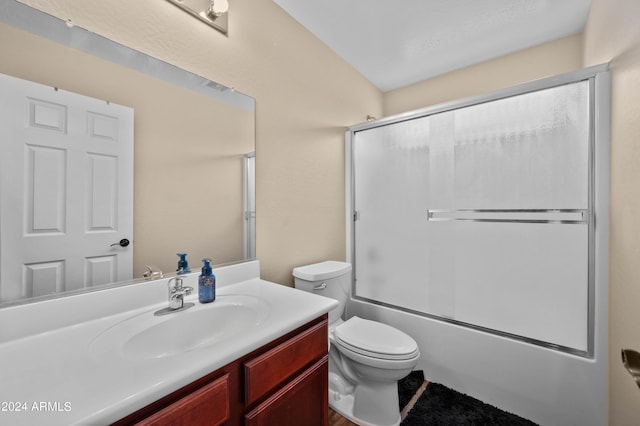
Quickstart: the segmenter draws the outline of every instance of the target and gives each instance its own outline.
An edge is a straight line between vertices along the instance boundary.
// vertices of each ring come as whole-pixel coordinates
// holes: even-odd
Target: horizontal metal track
[[[462,209],[456,210],[434,209],[429,209],[427,212],[427,221],[461,221],[484,222],[521,223],[564,224],[589,224],[589,210],[585,209]]]

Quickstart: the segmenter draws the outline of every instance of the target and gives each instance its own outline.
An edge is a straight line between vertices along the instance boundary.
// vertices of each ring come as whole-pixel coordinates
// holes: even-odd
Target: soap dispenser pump
[[[203,265],[201,273],[199,277],[199,285],[198,290],[200,303],[209,303],[215,301],[215,292],[216,278],[212,270],[211,263],[211,259],[202,259]]]
[[[185,253],[176,253],[179,258],[177,270],[176,269],[177,274],[186,274],[191,272],[188,265],[188,261],[186,259],[187,254]]]

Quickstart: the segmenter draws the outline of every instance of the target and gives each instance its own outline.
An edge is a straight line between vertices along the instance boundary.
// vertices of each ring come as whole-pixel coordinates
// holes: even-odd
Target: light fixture
[[[228,0],[166,0],[226,35],[228,31],[228,11],[229,5]]]
[[[227,13],[229,5],[227,0],[218,0],[214,1],[211,1],[210,5],[205,14],[210,20],[215,20],[223,14]]]

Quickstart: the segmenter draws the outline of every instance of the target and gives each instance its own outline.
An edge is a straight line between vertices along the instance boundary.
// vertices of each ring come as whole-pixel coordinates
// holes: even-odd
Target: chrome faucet
[[[160,310],[155,312],[155,316],[165,315],[177,311],[189,308],[195,305],[194,303],[184,303],[184,296],[191,294],[193,290],[193,287],[183,286],[183,278],[179,277],[173,277],[168,282],[168,298],[169,306]]]
[[[169,294],[168,293],[169,301],[169,309],[173,310],[182,309],[184,306],[184,296],[189,294],[193,291],[193,287],[183,287],[183,279],[180,277],[175,277],[168,280]],[[171,284],[174,282],[174,285]]]
[[[156,279],[163,278],[163,272],[157,267],[153,265],[145,265],[147,269],[143,274],[143,278],[145,278],[145,280],[152,280]]]

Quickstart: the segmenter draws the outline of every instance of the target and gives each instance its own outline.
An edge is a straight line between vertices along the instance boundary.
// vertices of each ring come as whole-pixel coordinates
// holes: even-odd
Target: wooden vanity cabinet
[[[114,423],[114,426],[133,425],[157,426],[168,425],[182,426],[217,425],[289,425],[328,426],[328,347],[327,314],[318,318],[258,349]]]

